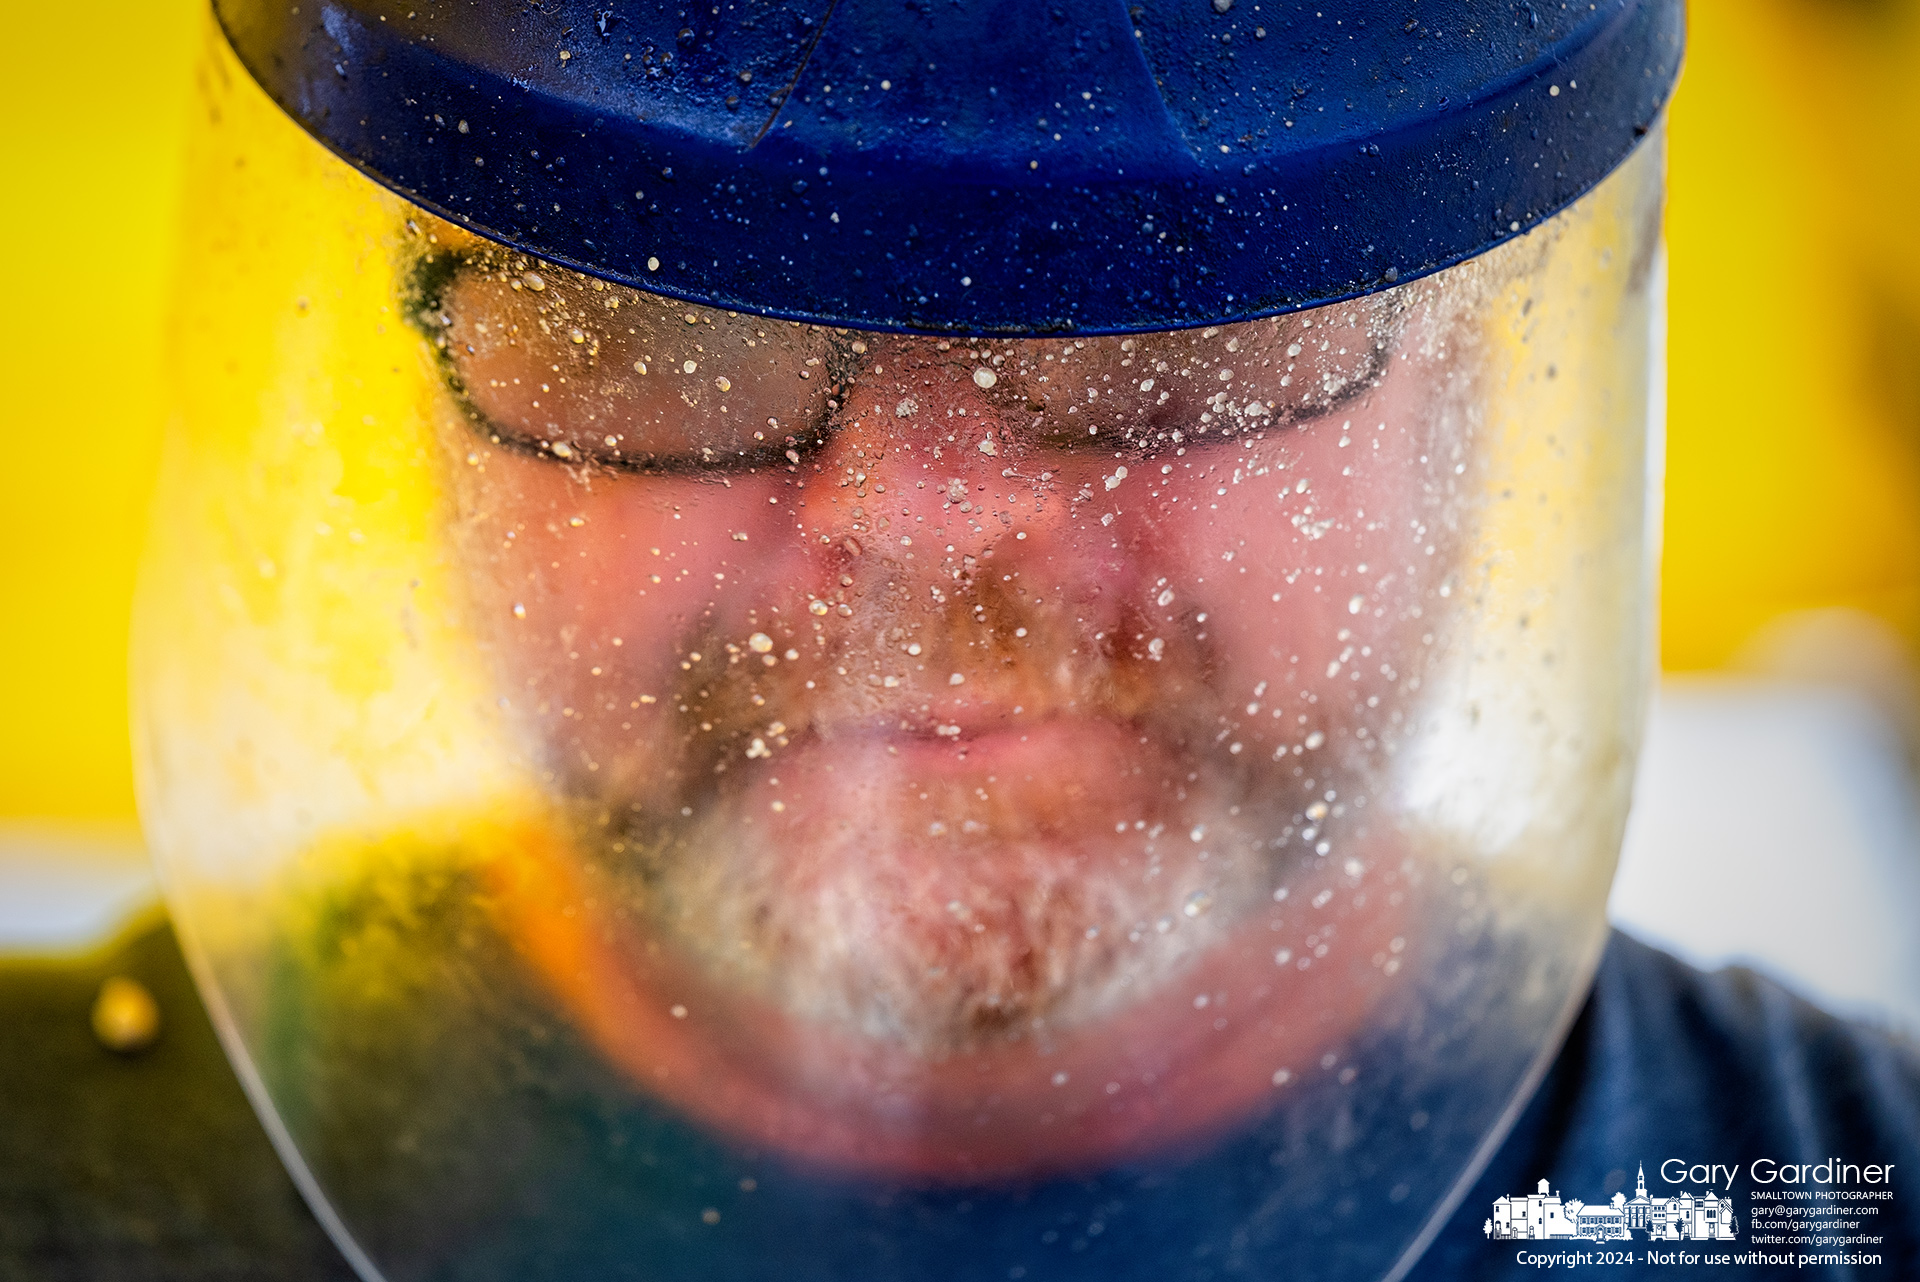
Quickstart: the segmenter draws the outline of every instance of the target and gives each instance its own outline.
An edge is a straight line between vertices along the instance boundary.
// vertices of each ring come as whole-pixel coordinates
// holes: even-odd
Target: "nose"
[[[1024,397],[1008,396],[966,361],[912,360],[877,342],[879,350],[846,390],[835,429],[803,464],[804,569],[790,562],[781,572],[803,576],[806,592],[842,618],[822,618],[840,667],[902,651],[912,659],[900,672],[897,699],[926,714],[927,725],[974,726],[993,709],[1010,714],[1072,701],[1139,629],[1121,626],[1144,605],[1157,554],[1142,526],[1114,518],[1098,477],[1103,454],[1067,452],[1046,444]],[[877,679],[885,679],[902,661],[885,658]]]
[[[1026,463],[1004,411],[990,404],[962,366],[878,359],[852,384],[844,403],[841,428],[815,458],[822,511],[814,518],[831,523],[840,543],[849,540],[930,572],[934,566],[1015,556],[1015,545],[1045,543],[1064,506],[1051,500],[1051,475],[1044,481]]]

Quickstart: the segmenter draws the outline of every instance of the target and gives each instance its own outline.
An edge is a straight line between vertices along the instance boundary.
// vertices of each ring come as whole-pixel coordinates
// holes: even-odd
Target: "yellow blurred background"
[[[1688,62],[1671,114],[1669,440],[1661,654],[1669,671],[1728,667],[1768,622],[1811,608],[1850,606],[1882,619],[1911,647],[1920,630],[1920,239],[1909,225],[1920,183],[1920,0],[1696,0]],[[0,204],[10,305],[0,311],[0,364],[7,394],[0,416],[0,778],[0,820],[132,821],[125,656],[129,609],[163,412],[162,334],[200,0],[101,0],[77,43],[70,11],[27,5],[12,18],[16,56],[0,89],[0,131],[12,196]]]

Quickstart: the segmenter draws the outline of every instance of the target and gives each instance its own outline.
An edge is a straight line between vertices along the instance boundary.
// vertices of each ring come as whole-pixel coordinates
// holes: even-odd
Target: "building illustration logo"
[[[1701,1195],[1686,1191],[1671,1197],[1649,1197],[1641,1164],[1634,1198],[1616,1192],[1610,1202],[1590,1205],[1578,1199],[1564,1201],[1542,1178],[1535,1193],[1496,1199],[1492,1215],[1483,1226],[1484,1235],[1497,1240],[1587,1239],[1600,1242],[1633,1239],[1636,1235],[1658,1241],[1732,1241],[1738,1232],[1731,1198],[1719,1196],[1711,1188]]]

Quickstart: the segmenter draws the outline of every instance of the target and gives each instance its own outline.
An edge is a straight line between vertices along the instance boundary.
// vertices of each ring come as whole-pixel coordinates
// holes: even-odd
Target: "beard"
[[[756,995],[797,1019],[899,1047],[931,1060],[1092,1025],[1177,980],[1196,957],[1218,947],[1250,913],[1271,904],[1279,861],[1267,847],[1265,818],[1229,801],[1235,779],[1185,780],[1187,761],[1138,725],[1044,725],[984,752],[936,744],[922,753],[842,731],[793,745],[779,771],[783,810],[770,813],[763,786],[724,790],[690,820],[648,826],[629,837],[644,869],[634,901],[657,939],[687,955],[719,986]]]

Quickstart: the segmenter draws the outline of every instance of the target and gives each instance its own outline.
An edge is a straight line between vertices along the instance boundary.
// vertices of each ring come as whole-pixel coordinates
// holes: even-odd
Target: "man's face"
[[[1218,1131],[1353,1032],[1391,984],[1410,930],[1405,867],[1389,814],[1368,794],[1414,701],[1448,543],[1441,514],[1455,468],[1442,409],[1445,353],[1420,349],[1418,319],[1377,300],[1296,317],[1137,337],[959,340],[836,332],[674,303],[512,258],[441,259],[426,314],[468,421],[450,450],[474,600],[502,694],[538,768],[584,817],[543,930],[582,914],[592,983],[540,963],[606,1052],[645,1085],[729,1132],[810,1159],[877,1172],[972,1178],[1084,1166]]]

